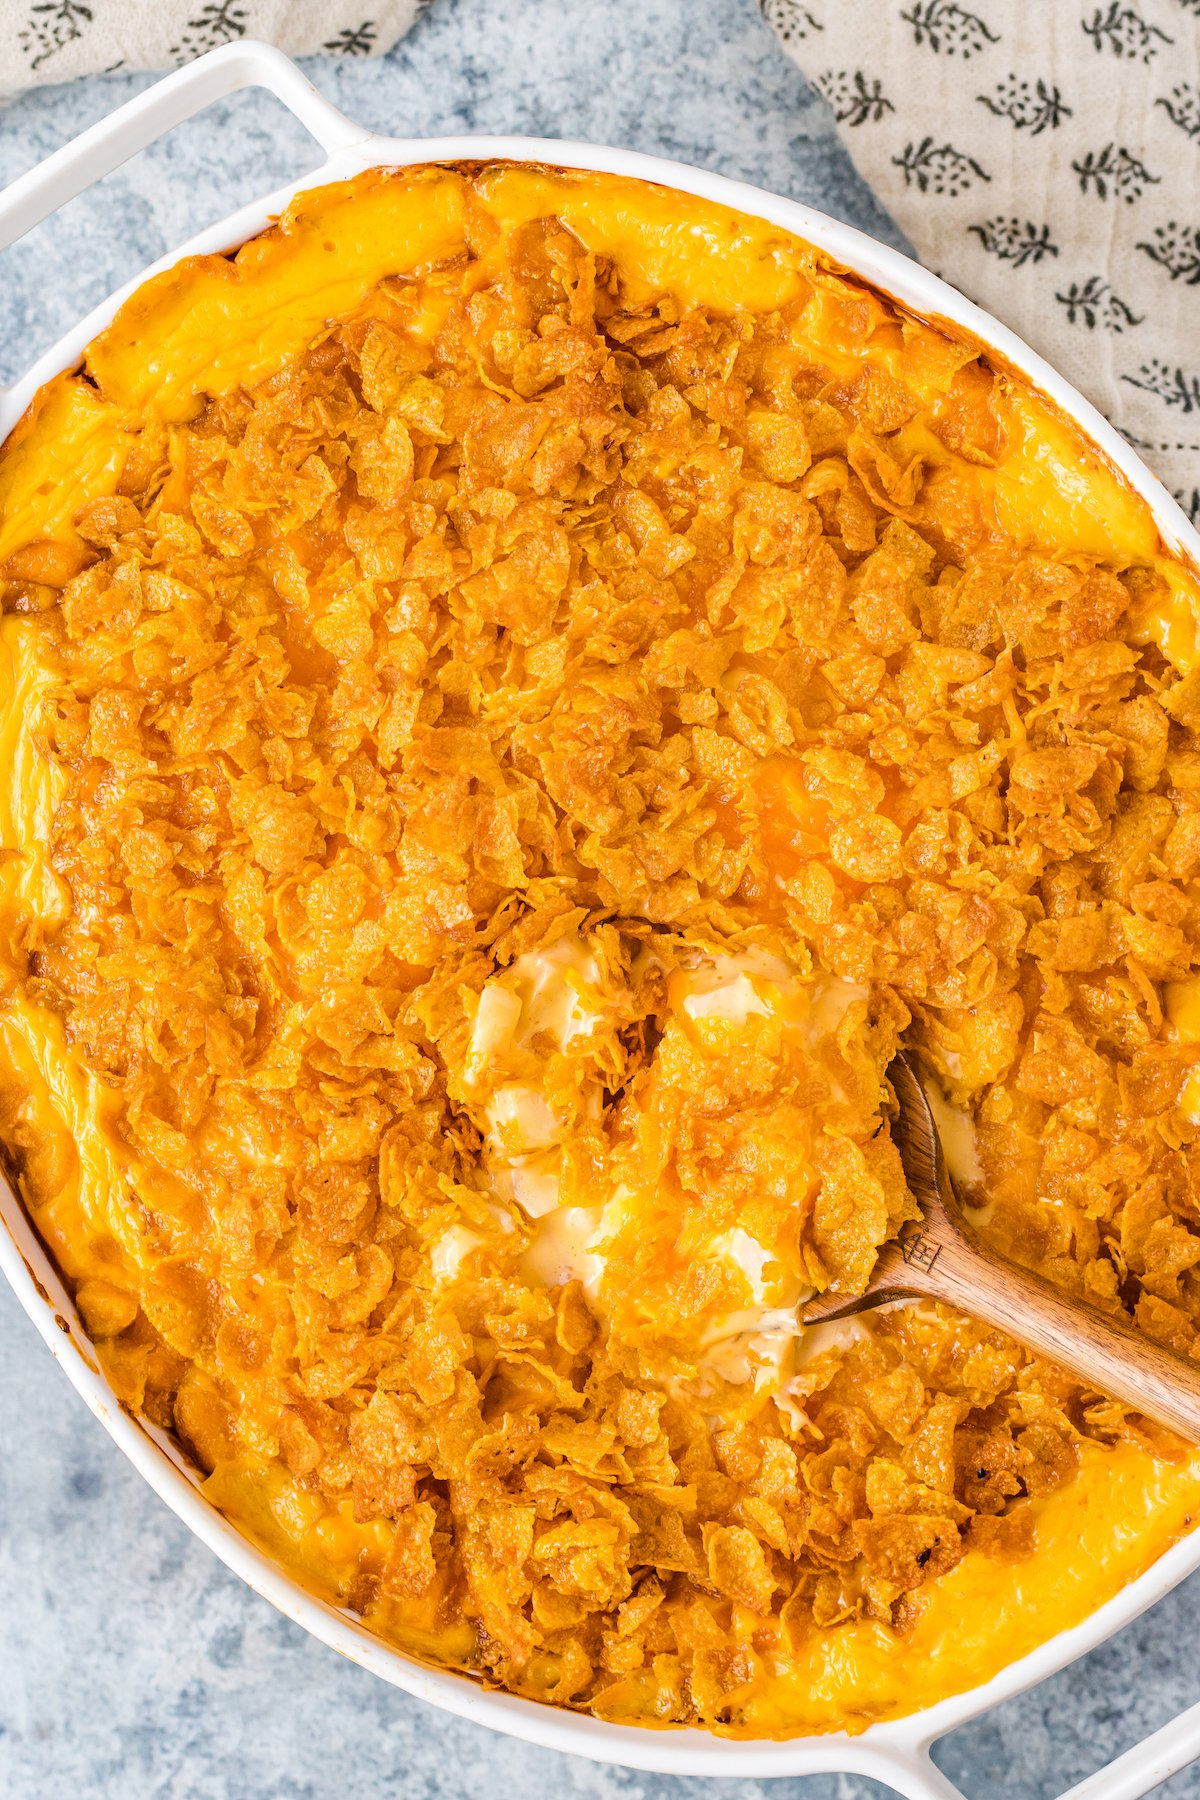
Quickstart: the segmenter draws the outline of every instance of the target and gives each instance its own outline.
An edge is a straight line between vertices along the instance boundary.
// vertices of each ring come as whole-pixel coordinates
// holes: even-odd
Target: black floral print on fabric
[[[954,0],[920,0],[908,12],[902,11],[900,17],[912,26],[916,42],[920,45],[927,44],[935,53],[961,57],[965,60],[977,55],[988,45],[999,41],[998,36],[980,16],[965,9]]]
[[[1172,367],[1160,358],[1143,364],[1136,375],[1125,374],[1120,378],[1129,385],[1156,395],[1169,407],[1178,407],[1185,416],[1200,413],[1200,375],[1188,372],[1179,367]]]
[[[836,72],[828,70],[816,77],[815,84],[829,105],[837,123],[857,127],[868,122],[877,123],[895,110],[893,103],[883,92],[879,77],[870,78],[861,70]]]
[[[39,0],[30,7],[27,25],[18,33],[18,40],[26,54],[31,71],[38,69],[71,42],[78,40],[93,20],[92,8],[75,0]]]
[[[375,21],[367,20],[354,27],[345,27],[332,39],[325,41],[323,48],[331,53],[352,56],[369,56],[377,35]]]
[[[1170,489],[1190,496],[1200,483],[1200,388],[1194,352],[1200,315],[1188,303],[1200,280],[1200,0],[836,0],[808,0],[759,0],[768,19],[785,14],[793,26],[784,39],[793,59],[824,96],[853,158],[924,262],[1022,334],[1087,395],[1130,441],[1142,445]],[[822,24],[819,39],[797,30],[801,11]]]
[[[1100,275],[1092,275],[1082,282],[1074,282],[1064,291],[1056,292],[1055,298],[1065,309],[1070,324],[1082,323],[1090,331],[1098,326],[1116,334],[1144,322],[1145,315],[1135,315],[1131,307],[1114,293],[1109,283]]]
[[[825,26],[798,0],[760,0],[761,9],[766,22],[775,30],[784,46],[805,41],[814,33],[821,33]]]
[[[954,197],[973,186],[978,179],[989,183],[991,178],[975,159],[948,143],[937,145],[932,137],[927,136],[919,144],[907,143],[902,155],[891,159],[903,171],[906,185],[914,182],[920,192]]]
[[[1155,228],[1149,241],[1139,241],[1136,247],[1164,269],[1172,280],[1182,279],[1185,285],[1192,286],[1200,285],[1200,226],[1183,226],[1173,222]]]
[[[212,0],[211,4],[204,5],[194,17],[190,18],[178,44],[172,47],[171,54],[181,64],[209,50],[243,37],[247,34],[248,11],[235,0]]]
[[[1012,74],[1002,80],[991,94],[979,94],[975,98],[996,116],[1005,117],[1019,130],[1028,129],[1031,136],[1037,137],[1047,128],[1057,128],[1065,118],[1071,116],[1072,110],[1064,101],[1057,85],[1051,85],[1039,78],[1035,83]]]
[[[1051,240],[1049,224],[1037,225],[1017,217],[998,216],[984,222],[967,226],[968,232],[977,236],[985,249],[998,258],[1019,268],[1028,263],[1038,264],[1047,257],[1058,257],[1059,246]]]
[[[1152,174],[1131,151],[1110,141],[1099,151],[1090,151],[1081,159],[1073,161],[1071,166],[1078,176],[1080,191],[1106,201],[1110,195],[1131,204],[1140,198],[1146,186],[1159,184],[1162,178]]]
[[[1134,59],[1147,63],[1156,58],[1162,47],[1175,41],[1158,26],[1149,23],[1130,6],[1122,5],[1120,0],[1112,0],[1107,9],[1097,8],[1090,20],[1081,21],[1085,34],[1091,38],[1098,51],[1110,51],[1118,57]]]
[[[250,38],[269,40],[291,56],[378,57],[390,49],[422,13],[430,0],[0,0],[0,103],[35,86],[118,70],[158,72],[190,62],[207,52]]]
[[[1168,96],[1159,96],[1153,104],[1164,110],[1173,123],[1189,137],[1200,138],[1200,87],[1185,82],[1177,85]]]

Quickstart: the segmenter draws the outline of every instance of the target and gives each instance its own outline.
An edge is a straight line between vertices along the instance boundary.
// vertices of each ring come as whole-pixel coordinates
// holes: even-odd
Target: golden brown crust
[[[734,1722],[754,1682],[809,1634],[862,1614],[903,1632],[926,1584],[973,1546],[1012,1559],[1028,1541],[1023,1499],[1071,1477],[1080,1433],[1110,1440],[1138,1426],[990,1332],[940,1310],[901,1313],[791,1372],[786,1409],[744,1383],[705,1389],[687,1326],[730,1296],[680,1244],[746,1220],[796,1279],[857,1285],[909,1204],[879,1109],[879,1073],[906,1025],[953,1097],[976,1114],[990,1229],[1007,1249],[1189,1353],[1200,1317],[1192,1125],[1177,1103],[1196,1054],[1165,1027],[1161,991],[1193,968],[1199,835],[1192,689],[1129,632],[1162,583],[1150,568],[1030,555],[1006,538],[973,475],[1004,450],[995,376],[964,346],[943,347],[955,375],[938,406],[877,368],[835,375],[790,312],[727,317],[623,299],[620,277],[550,218],[515,230],[486,285],[464,263],[382,288],[261,386],[213,400],[77,521],[95,556],[81,572],[46,557],[4,570],[8,603],[34,607],[59,676],[45,727],[68,784],[54,821],[53,858],[74,910],[13,976],[117,1095],[120,1133],[136,1157],[140,1261],[79,1290],[85,1318],[151,1417],[176,1425],[206,1463],[283,1461],[296,1483],[377,1527],[377,1553],[346,1574],[344,1596],[382,1627],[474,1625],[469,1662],[515,1688],[616,1714]],[[561,1178],[574,1205],[592,1203],[614,1156],[671,1199],[614,1242],[605,1310],[574,1280],[547,1290],[521,1272],[528,1222],[488,1181],[480,1096],[466,1072],[481,992],[515,959],[574,933],[588,937],[612,1012],[586,1053],[546,1059],[547,1094],[574,1124]],[[664,984],[693,950],[769,951],[872,992],[816,1052],[792,1047],[768,1020],[720,1054],[671,1023]],[[433,1246],[461,1227],[485,1252],[474,1279],[438,1283]],[[898,434],[917,419],[952,456],[938,465],[898,455]],[[448,304],[432,346],[411,325],[430,285]],[[865,302],[828,276],[827,329]],[[815,1173],[802,1198],[788,1182],[802,1142]],[[585,1077],[612,1102],[590,1119]]]

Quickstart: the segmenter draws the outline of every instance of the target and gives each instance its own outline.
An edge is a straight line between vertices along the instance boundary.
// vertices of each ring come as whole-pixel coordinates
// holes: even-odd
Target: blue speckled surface
[[[19,1800],[71,1794],[90,1800],[308,1800],[488,1800],[517,1793],[619,1800],[874,1800],[888,1790],[857,1778],[829,1776],[767,1784],[673,1780],[605,1769],[519,1745],[440,1715],[346,1664],[261,1603],[196,1543],[133,1473],[71,1391],[6,1290],[0,1291],[0,1797]],[[348,113],[377,128],[412,133],[469,130],[555,135],[628,145],[697,163],[802,198],[896,242],[894,230],[855,177],[823,113],[746,0],[437,0],[410,38],[382,63],[317,64],[313,77]],[[316,162],[303,132],[272,101],[253,94],[212,109],[73,206],[0,260],[0,380],[12,378],[90,306],[183,236]],[[943,1743],[938,1760],[972,1800],[1047,1800],[1200,1696],[1192,1623],[1200,1589],[1196,1576],[1101,1652]],[[133,92],[142,82],[112,76],[35,94],[0,111],[0,182],[9,180]],[[1162,1793],[1200,1800],[1200,1772],[1183,1772]]]

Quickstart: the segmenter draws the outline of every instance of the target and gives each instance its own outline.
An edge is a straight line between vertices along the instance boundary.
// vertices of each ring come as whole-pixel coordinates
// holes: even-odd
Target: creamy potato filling
[[[519,1270],[529,1283],[550,1289],[578,1281],[598,1318],[611,1320],[610,1262],[621,1257],[622,1232],[637,1232],[652,1174],[640,1164],[636,1142],[639,1099],[630,1094],[604,1164],[580,1204],[578,1176],[565,1168],[575,1130],[595,1125],[613,1106],[601,1047],[637,1011],[629,987],[615,990],[594,943],[570,934],[519,957],[484,983],[475,1001],[460,1085],[481,1137],[480,1168],[499,1206],[512,1204],[529,1231]],[[852,1007],[864,1008],[870,993],[864,985],[828,975],[803,975],[783,958],[755,948],[729,954],[674,944],[665,962],[650,941],[638,952],[638,976],[654,971],[652,1025],[658,1042],[681,1034],[717,1083],[764,1024],[782,1064],[797,1050],[819,1064]],[[769,1242],[739,1222],[689,1238],[688,1259],[710,1266],[737,1304],[690,1322],[702,1386],[753,1384],[755,1392],[782,1390],[793,1373],[804,1332],[797,1313],[814,1286]],[[437,1241],[430,1260],[438,1280],[453,1279],[487,1239],[458,1225]],[[816,1174],[797,1142],[794,1175],[806,1192],[816,1184]],[[864,1325],[851,1332],[822,1332],[813,1343],[852,1341]],[[824,1077],[834,1102],[846,1100],[835,1067]],[[552,1063],[559,1070],[556,1098],[546,1091]],[[570,1060],[564,1104],[560,1058]],[[652,1057],[642,1086],[655,1083]]]
[[[965,1198],[978,1192],[984,1183],[974,1120],[969,1112],[953,1103],[943,1095],[933,1080],[926,1082],[926,1093],[939,1137],[947,1169],[958,1193]]]
[[[947,1158],[996,1245],[1185,1354],[1197,1354],[1200,861],[1196,769],[1196,588],[1141,502],[1046,403],[969,341],[911,317],[770,225],[620,178],[507,166],[378,171],[305,195],[237,257],[190,258],[135,294],[74,372],[47,385],[0,453],[0,977],[0,1137],[122,1405],[183,1437],[221,1511],[386,1638],[513,1690],[617,1719],[775,1734],[862,1726],[968,1686],[1094,1608],[1194,1518],[1200,1469],[1112,1400],[1078,1388],[963,1314],[914,1306],[796,1336],[795,1305],[808,1288],[856,1293],[913,1208],[879,1100],[901,1033],[945,1076]]]

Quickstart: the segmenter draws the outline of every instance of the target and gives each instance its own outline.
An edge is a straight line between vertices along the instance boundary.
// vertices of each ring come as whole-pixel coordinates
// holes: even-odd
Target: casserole
[[[768,205],[749,196],[749,202],[736,190],[731,190],[719,184],[707,184],[703,190],[710,197],[724,201],[735,200],[743,212],[754,212],[760,217],[768,217],[780,224],[794,225],[809,241],[815,240],[852,265],[874,274],[874,270],[861,253],[861,248],[847,241],[845,248],[836,242],[837,234],[825,229],[824,235],[802,216],[788,209]],[[384,159],[390,163],[404,163],[408,158],[397,153],[398,146],[366,145],[365,163],[373,163]],[[253,229],[253,223],[243,215],[239,221],[226,227],[223,238],[207,242],[238,243],[248,227]],[[922,305],[921,301],[909,291],[905,291],[895,271],[883,270],[883,277],[891,288],[900,288],[904,298],[914,305]],[[444,145],[435,145],[426,150],[425,155],[443,159],[462,153],[462,147],[450,148]],[[584,158],[554,151],[554,160],[560,163],[593,163],[595,158]],[[494,156],[500,153],[493,144],[471,146],[476,155]],[[228,58],[225,64],[208,64],[207,75],[223,72],[228,76],[230,64]],[[662,173],[652,165],[633,165],[633,172],[660,175],[660,184]],[[531,153],[546,154],[543,147],[519,146],[519,153],[527,158]],[[793,1762],[784,1764],[785,1767],[813,1766],[830,1766],[826,1762],[810,1762],[804,1765]],[[685,191],[689,185],[696,191],[694,185],[674,180],[674,185],[678,191]],[[971,327],[976,322],[968,311],[961,321]],[[346,161],[337,172],[347,172],[356,165],[351,161]],[[1027,371],[1039,379],[1040,371],[1026,361]],[[35,381],[39,376],[49,372],[49,368],[43,367],[31,379]],[[1164,535],[1171,535],[1164,519],[1160,516],[1160,523],[1164,528]],[[865,1766],[860,1758],[855,1758],[855,1766]],[[931,303],[926,299],[924,310],[931,310]],[[1011,360],[1020,364],[1022,359],[1014,355]],[[709,1767],[713,1766],[710,1754],[706,1759]],[[508,154],[512,155],[512,147],[505,147]],[[57,171],[52,168],[49,172],[52,178]],[[19,191],[14,197],[19,201],[22,197]],[[278,202],[277,198],[272,204],[272,211]],[[635,1760],[643,1760],[640,1752]],[[94,322],[89,321],[89,326],[94,329]],[[950,310],[945,304],[942,310]],[[763,1747],[758,1745],[755,1753]],[[322,172],[327,175],[335,171]],[[581,1747],[584,1740],[581,1733]],[[995,342],[995,334],[990,334]]]

